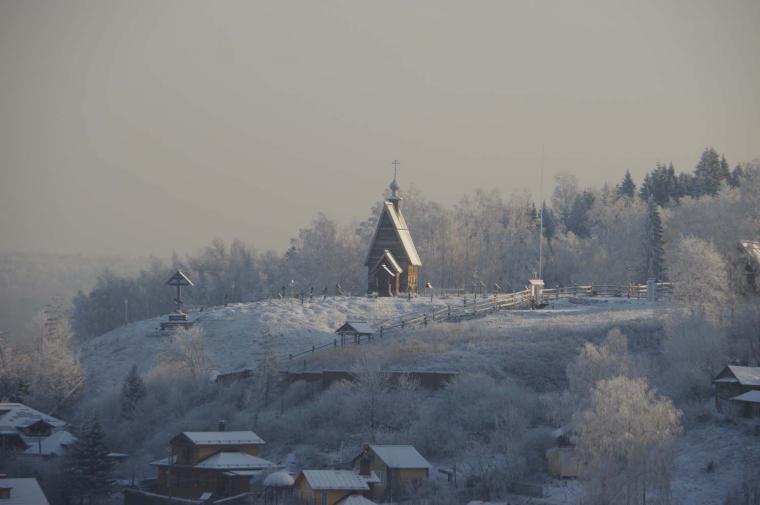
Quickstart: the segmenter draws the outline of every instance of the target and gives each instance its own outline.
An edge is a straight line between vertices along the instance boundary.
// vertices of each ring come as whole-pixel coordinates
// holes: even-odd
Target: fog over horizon
[[[541,151],[545,149],[545,194],[550,192],[552,175],[563,170],[576,174],[583,186],[617,183],[629,168],[637,183],[658,162],[673,162],[677,171],[692,171],[704,147],[711,146],[724,154],[731,166],[760,157],[760,1],[607,2],[596,0],[579,5],[561,2],[207,2],[5,1],[0,8],[0,250],[141,256],[191,252],[215,239],[238,238],[261,249],[284,250],[292,237],[321,211],[342,223],[365,219],[393,176],[392,160],[400,159],[399,180],[403,191],[414,185],[429,199],[450,204],[477,188],[497,188],[504,194],[525,189],[538,196]]]

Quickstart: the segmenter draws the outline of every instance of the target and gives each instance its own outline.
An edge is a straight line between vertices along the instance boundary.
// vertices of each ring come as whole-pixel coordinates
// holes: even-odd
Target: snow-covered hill
[[[428,310],[433,306],[445,305],[456,300],[436,299],[431,306],[429,298],[418,297],[411,300],[399,298],[330,297],[302,304],[295,299],[270,300],[211,308],[204,311],[191,313],[190,318],[195,321],[195,327],[203,331],[206,350],[213,370],[224,372],[245,368],[255,369],[261,351],[262,336],[268,331],[275,336],[278,354],[283,356],[333,341],[335,329],[347,320],[364,320],[376,322],[410,313]],[[79,349],[79,357],[86,374],[91,392],[108,391],[121,383],[133,364],[137,365],[139,373],[144,374],[155,366],[157,357],[172,344],[171,336],[158,333],[159,322],[166,320],[166,316],[128,324],[84,343]]]
[[[201,329],[212,370],[226,372],[247,368],[255,369],[261,355],[263,336],[268,332],[275,335],[276,353],[282,357],[333,341],[335,329],[347,320],[364,320],[377,322],[449,304],[461,304],[461,298],[430,298],[419,297],[409,300],[401,298],[330,297],[302,304],[296,300],[270,300],[212,308],[191,314],[195,327]],[[626,325],[636,321],[652,321],[660,308],[644,301],[621,299],[594,299],[600,303],[581,305],[561,301],[540,311],[520,310],[498,312],[467,322],[431,324],[426,330],[404,329],[404,335],[421,335],[419,353],[400,353],[396,364],[421,369],[476,370],[487,361],[489,369],[506,354],[512,355],[524,346],[540,347],[543,339],[536,340],[535,329],[540,330],[545,337],[548,331],[560,334],[575,333],[585,340],[585,330],[597,335],[615,324]],[[157,357],[172,345],[171,337],[156,331],[164,317],[129,324],[86,342],[80,347],[80,359],[86,374],[91,393],[107,392],[120,385],[132,365],[137,364],[139,373],[144,374],[155,366]],[[327,352],[310,359],[310,363],[348,366],[354,357],[350,351],[340,356]],[[578,339],[569,338],[564,345],[548,345],[547,351],[572,355]],[[445,352],[436,344],[445,342]]]

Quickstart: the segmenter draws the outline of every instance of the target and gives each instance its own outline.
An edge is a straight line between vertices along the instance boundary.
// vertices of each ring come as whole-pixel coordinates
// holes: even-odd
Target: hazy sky
[[[0,250],[166,255],[173,250],[189,252],[217,238],[239,238],[263,248],[285,249],[289,237],[321,211],[344,222],[364,218],[392,177],[392,160],[399,158],[402,190],[413,183],[438,202],[452,201],[478,187],[498,187],[506,194],[526,187],[537,194],[541,147],[545,144],[547,182],[555,171],[570,170],[585,184],[615,183],[629,167],[637,180],[658,161],[672,161],[678,170],[692,169],[703,147],[713,145],[733,164],[760,156],[760,3],[756,1],[511,1],[411,2],[249,1],[0,1]]]

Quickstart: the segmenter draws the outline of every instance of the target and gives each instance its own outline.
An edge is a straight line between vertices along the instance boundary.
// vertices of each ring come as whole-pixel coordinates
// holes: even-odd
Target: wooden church
[[[369,250],[365,264],[368,268],[368,292],[374,292],[381,296],[394,296],[400,293],[417,293],[418,271],[422,264],[414,244],[408,227],[401,211],[401,198],[399,194],[400,187],[397,181],[396,173],[394,170],[394,179],[390,185],[391,197],[384,201],[379,220]],[[394,162],[397,168],[398,162]]]

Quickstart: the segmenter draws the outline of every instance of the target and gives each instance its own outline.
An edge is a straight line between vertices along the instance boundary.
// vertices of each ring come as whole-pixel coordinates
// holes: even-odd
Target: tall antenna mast
[[[544,216],[544,210],[543,185],[544,159],[545,153],[545,149],[542,144],[542,151],[540,171],[540,198],[541,202],[540,213],[540,227],[539,250],[538,279],[542,279],[542,264],[543,242]]]

